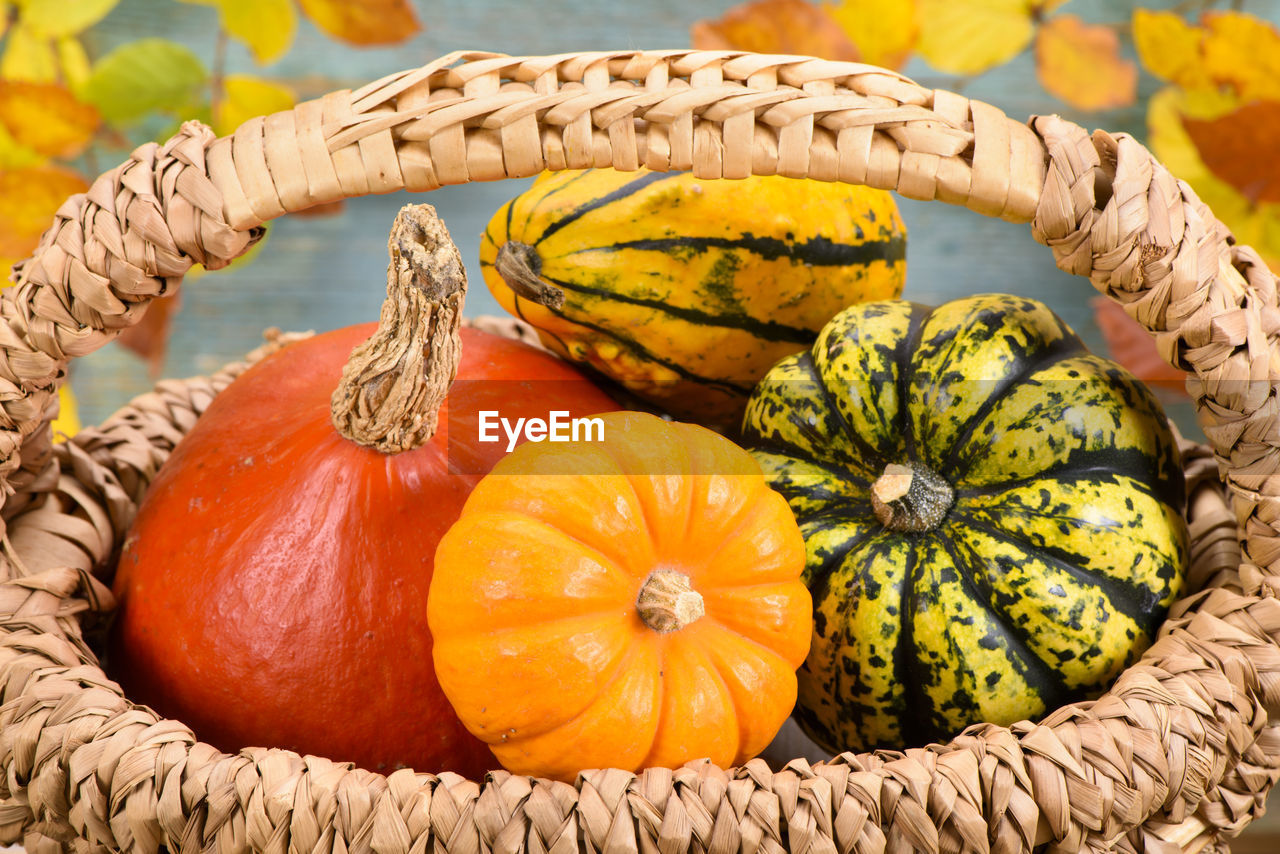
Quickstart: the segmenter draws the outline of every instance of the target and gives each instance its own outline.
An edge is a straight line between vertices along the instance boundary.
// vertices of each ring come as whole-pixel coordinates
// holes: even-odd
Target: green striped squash
[[[690,173],[625,172],[599,169],[544,174],[529,189],[496,212],[483,235],[480,258],[484,279],[501,306],[535,326],[548,348],[625,387],[632,394],[684,420],[736,429],[752,387],[779,358],[810,346],[823,325],[850,303],[900,296],[905,277],[906,233],[891,193],[857,186],[780,177],[755,177],[743,180],[699,180]]]
[[[1185,489],[1177,446],[1161,408],[1147,388],[1116,364],[1091,354],[1064,323],[1038,301],[991,294],[950,302],[934,309],[898,300],[855,305],[835,317],[808,352],[785,358],[762,379],[748,405],[742,437],[797,516],[807,543],[806,579],[815,600],[815,628],[810,655],[800,671],[796,719],[813,739],[831,751],[917,745],[949,737],[977,721],[1008,725],[1100,691],[1147,647],[1183,582],[1189,539],[1182,513]]]

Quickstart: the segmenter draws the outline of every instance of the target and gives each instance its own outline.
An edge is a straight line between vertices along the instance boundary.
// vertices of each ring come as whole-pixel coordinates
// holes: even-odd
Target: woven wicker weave
[[[148,145],[66,204],[0,306],[0,478],[4,484],[0,648],[4,701],[0,711],[0,838],[32,849],[244,851],[508,852],[675,854],[679,852],[958,852],[1215,850],[1256,816],[1280,771],[1280,480],[1276,475],[1280,313],[1274,275],[1133,139],[1086,132],[1054,117],[1017,124],[989,105],[919,86],[892,72],[856,64],[725,52],[605,52],[529,58],[464,53],[247,123],[226,139],[192,123],[164,145]],[[944,747],[841,757],[821,766],[797,760],[775,774],[758,760],[741,768],[587,772],[574,786],[495,773],[483,783],[404,770],[385,777],[314,757],[261,749],[230,757],[196,741],[187,727],[129,703],[102,673],[81,635],[85,618],[111,605],[99,579],[158,465],[237,366],[208,379],[162,385],[102,426],[54,447],[46,424],[68,359],[98,348],[140,317],[148,299],[173,290],[192,262],[221,267],[246,249],[264,220],[348,196],[530,175],[546,169],[644,166],[731,178],[770,173],[863,183],[1027,223],[1067,271],[1087,276],[1149,329],[1166,359],[1185,371],[1212,451],[1189,453],[1197,592],[1177,604],[1154,647],[1099,700],[1059,709],[1037,724],[974,727]]]

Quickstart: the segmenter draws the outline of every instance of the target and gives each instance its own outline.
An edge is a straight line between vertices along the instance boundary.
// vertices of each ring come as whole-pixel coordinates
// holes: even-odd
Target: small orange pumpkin
[[[674,767],[703,756],[722,766],[745,761],[766,747],[791,712],[796,698],[796,670],[807,655],[812,624],[811,597],[800,578],[804,562],[803,540],[785,499],[768,488],[756,463],[745,451],[710,430],[638,413],[602,415],[603,441],[526,444],[501,461],[478,485],[438,547],[427,607],[437,679],[462,722],[512,772],[570,781],[583,768]]]

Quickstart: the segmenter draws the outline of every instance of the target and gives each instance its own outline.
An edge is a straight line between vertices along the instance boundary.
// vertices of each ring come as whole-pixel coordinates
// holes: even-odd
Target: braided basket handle
[[[1271,388],[1280,377],[1275,279],[1253,251],[1238,246],[1195,196],[1130,137],[1095,134],[1053,117],[1017,123],[990,105],[917,85],[894,72],[852,63],[731,52],[635,51],[520,58],[487,53],[454,53],[427,65],[250,121],[224,139],[191,122],[164,145],[148,144],[59,210],[53,227],[1,297],[0,475],[6,494],[37,490],[50,455],[47,416],[68,360],[98,348],[140,317],[148,300],[173,290],[193,262],[219,268],[247,249],[266,220],[340,198],[591,167],[693,171],[707,178],[773,174],[858,183],[1030,224],[1066,271],[1086,275],[1152,332],[1164,357],[1193,376],[1188,383],[1234,500],[1245,557],[1238,587],[1214,589],[1187,627],[1175,627],[1098,702],[1064,709],[1037,725],[975,728],[946,746],[894,755],[850,757],[804,776],[804,786],[777,792],[793,808],[820,789],[845,812],[802,811],[814,825],[777,831],[827,850],[903,848],[938,851],[940,835],[974,850],[1022,851],[1051,839],[1073,849],[1109,847],[1148,821],[1169,828],[1191,816],[1208,793],[1233,775],[1274,774],[1267,709],[1280,714],[1280,603],[1271,596],[1280,579],[1280,496]],[[526,809],[533,828],[549,803],[573,802],[556,784],[500,776],[478,797],[501,800],[504,817]],[[655,769],[638,779],[602,771],[583,782],[599,806],[622,810],[626,792],[671,792],[672,772]],[[410,813],[414,797],[443,797],[437,780],[397,774],[372,788]],[[623,824],[591,825],[594,806],[578,814],[593,847],[637,849]],[[744,800],[736,810],[743,849],[779,847]],[[736,798],[713,771],[675,774],[711,798]],[[265,758],[258,765],[274,773],[321,773],[313,762]],[[783,787],[755,762],[732,778]],[[1113,779],[1080,762],[1082,750],[1115,768]],[[449,835],[434,811],[414,833]],[[542,845],[579,844],[538,825]],[[215,759],[209,747],[194,745],[190,761]],[[663,808],[698,825],[677,799]]]

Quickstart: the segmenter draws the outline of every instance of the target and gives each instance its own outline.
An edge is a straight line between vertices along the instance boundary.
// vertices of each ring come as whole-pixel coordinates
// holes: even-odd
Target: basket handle
[[[1273,277],[1253,251],[1240,247],[1195,197],[1131,138],[1094,135],[1053,117],[1019,125],[990,105],[918,86],[893,72],[857,64],[729,52],[602,52],[522,59],[486,53],[453,54],[423,67],[248,122],[227,139],[191,123],[166,144],[142,146],[122,165],[64,204],[33,257],[18,269],[18,285],[0,294],[0,481],[6,492],[41,489],[50,461],[47,417],[68,360],[98,348],[140,317],[148,300],[175,288],[192,262],[221,267],[249,247],[261,223],[285,213],[342,197],[536,174],[539,170],[601,166],[688,169],[707,177],[777,174],[861,183],[1027,223],[1067,271],[1086,275],[1152,330],[1165,358],[1195,375],[1189,383],[1231,489],[1246,550],[1245,589],[1213,589],[1188,630],[1179,624],[1088,713],[1074,707],[1040,724],[973,731],[950,746],[898,757],[853,757],[819,772],[847,800],[914,810],[892,843],[936,851],[939,832],[921,805],[934,802],[921,776],[929,777],[975,849],[993,833],[1009,851],[1051,839],[1104,846],[1151,817],[1189,818],[1210,788],[1236,781],[1234,766],[1208,760],[1228,754],[1262,774],[1258,734],[1268,729],[1266,707],[1280,708],[1277,588],[1280,554],[1275,527],[1280,508],[1270,388],[1280,375],[1272,339],[1280,320]],[[1115,726],[1130,734],[1132,756],[1099,754],[1141,783],[1113,790],[1078,768],[1081,735],[1108,743]],[[589,779],[612,805],[622,790],[613,771]],[[404,771],[389,791],[416,798],[416,778]],[[622,822],[588,829],[597,848],[605,844]],[[1062,795],[1038,806],[1027,793],[1056,786]],[[871,819],[858,839],[875,848],[879,827]],[[1215,717],[1221,727],[1207,734],[1200,717]],[[754,764],[739,772],[765,780],[767,773]],[[699,773],[685,769],[680,776],[692,786]],[[976,781],[1003,780],[989,793]],[[985,807],[1002,814],[987,825]]]

